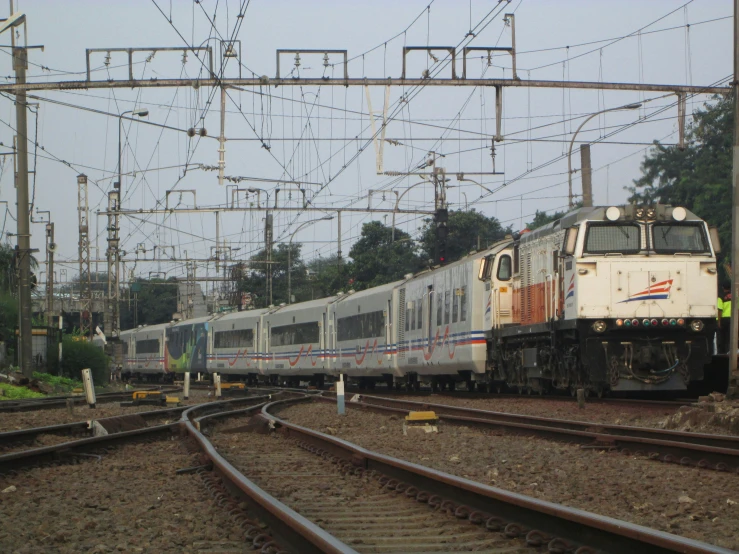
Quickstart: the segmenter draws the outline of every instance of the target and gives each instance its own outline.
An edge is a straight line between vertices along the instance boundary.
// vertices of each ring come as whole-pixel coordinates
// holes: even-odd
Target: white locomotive
[[[124,374],[169,374],[186,371],[230,374],[254,382],[319,383],[342,374],[367,386],[379,381],[416,387],[423,381],[437,387],[465,380],[470,388],[506,387],[542,392],[551,389],[584,388],[594,391],[684,390],[689,383],[702,380],[704,367],[710,360],[716,317],[716,271],[717,233],[685,208],[658,205],[650,207],[581,208],[542,228],[511,237],[453,263],[407,276],[404,280],[365,290],[312,301],[140,328],[120,334],[126,354]]]

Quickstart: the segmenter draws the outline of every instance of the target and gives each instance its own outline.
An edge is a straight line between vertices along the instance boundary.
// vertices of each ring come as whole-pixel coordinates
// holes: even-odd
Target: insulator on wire
[[[325,53],[323,59],[323,64],[326,69],[329,65],[329,58],[328,53]]]
[[[299,53],[296,53],[295,57],[295,61],[294,64],[296,68],[299,68],[300,64],[301,65],[300,61],[300,57]]]

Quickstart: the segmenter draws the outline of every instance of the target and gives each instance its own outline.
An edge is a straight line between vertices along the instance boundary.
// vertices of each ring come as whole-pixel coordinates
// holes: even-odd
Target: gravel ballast
[[[242,539],[243,532],[230,521],[225,510],[217,507],[206,490],[200,476],[195,474],[175,475],[176,469],[193,466],[194,459],[179,440],[163,440],[151,443],[129,444],[110,451],[99,462],[93,459],[78,464],[38,468],[0,477],[0,516],[3,522],[0,532],[0,551],[15,554],[47,552],[62,553],[207,553],[228,554],[253,551]]]
[[[0,432],[14,431],[22,429],[72,423],[115,416],[121,416],[167,408],[171,406],[144,405],[132,407],[119,407],[120,401],[104,403],[98,403],[96,408],[90,408],[86,405],[76,405],[71,415],[66,407],[19,412],[10,412],[0,413]],[[182,393],[170,393],[167,395],[179,397],[183,406],[199,404],[211,400],[205,390],[192,391],[188,400],[183,400]]]
[[[334,435],[372,450],[515,492],[631,522],[732,549],[739,549],[739,475],[679,466],[607,451],[595,450],[536,438],[507,435],[501,432],[456,426],[442,423],[438,434],[411,431],[408,437],[403,435],[401,418],[348,408],[346,416],[338,416],[334,404],[315,402],[291,406],[277,414],[291,422]]]

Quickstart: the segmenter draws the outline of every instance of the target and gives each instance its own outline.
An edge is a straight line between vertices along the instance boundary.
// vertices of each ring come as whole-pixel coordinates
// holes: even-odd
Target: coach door
[[[393,340],[392,333],[392,297],[387,302],[387,306],[385,314],[385,349],[386,357],[389,361],[391,358],[392,344]]]
[[[434,294],[433,285],[429,285],[427,292],[427,304],[425,312],[426,330],[426,339],[427,341],[426,348],[428,352],[432,347],[434,338],[433,330],[434,328],[432,319],[434,312]]]
[[[498,257],[495,266],[495,278],[493,281],[493,290],[492,313],[494,327],[498,328],[503,326],[512,322],[512,301],[513,293],[511,285],[511,280],[513,272],[513,264],[511,255],[508,253],[501,253]]]
[[[327,306],[326,310],[322,314],[320,333],[320,348],[319,357],[321,361],[324,369],[328,367],[326,359],[326,353],[328,345],[328,328],[327,323],[328,319],[327,310],[329,309]]]
[[[493,302],[494,298],[492,278],[493,267],[495,262],[495,255],[490,255],[480,259],[480,266],[478,275],[478,279],[484,283],[484,293],[481,298],[482,304],[483,321],[484,329],[489,331],[493,326]]]

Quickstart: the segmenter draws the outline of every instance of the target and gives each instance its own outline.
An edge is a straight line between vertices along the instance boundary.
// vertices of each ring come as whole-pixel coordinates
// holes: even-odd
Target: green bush
[[[67,335],[63,336],[62,375],[81,381],[81,370],[87,368],[91,369],[94,383],[97,385],[103,385],[108,383],[109,379],[109,358],[100,348],[87,341],[73,340],[72,336]]]
[[[0,383],[0,388],[3,392],[3,396],[0,396],[0,400],[10,400],[32,398],[42,398],[46,396],[44,394],[32,391],[26,387],[16,386],[6,383]]]
[[[83,383],[80,381],[66,377],[62,377],[44,373],[34,372],[33,375],[34,379],[47,383],[58,389],[62,389],[71,390],[78,387],[82,387]]]

